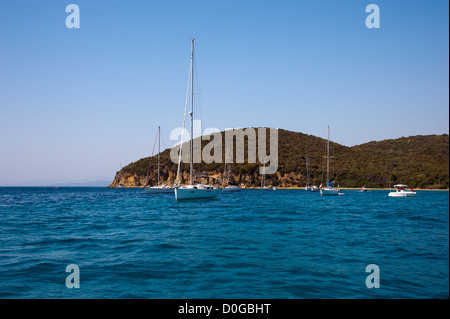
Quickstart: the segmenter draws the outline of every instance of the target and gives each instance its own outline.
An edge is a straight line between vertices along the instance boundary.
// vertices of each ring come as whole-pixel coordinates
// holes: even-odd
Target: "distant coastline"
[[[287,187],[276,187],[277,190],[304,190],[306,186],[300,187],[291,186]],[[435,189],[413,188],[414,190],[421,191],[449,191],[450,189],[449,188],[443,189]],[[389,188],[366,188],[367,191],[376,190],[381,190],[379,191],[386,190],[384,191],[393,190],[393,187]],[[357,188],[345,187],[340,187],[341,190],[361,190],[361,187]],[[142,186],[128,186],[125,188],[134,189],[142,189],[146,187]],[[257,190],[261,188],[257,186],[254,187],[242,187],[243,190],[249,189],[250,190]],[[115,188],[109,186],[106,188]]]
[[[57,182],[59,183],[43,182],[30,182],[27,186],[25,183],[22,185],[0,185],[0,187],[107,187],[110,183],[109,181],[101,180],[93,180],[95,181],[77,182],[71,182],[65,183]]]
[[[387,189],[391,186],[401,183],[418,190],[427,189],[449,190],[449,134],[439,135],[420,135],[380,141],[374,141],[350,147],[331,142],[330,147],[333,158],[330,162],[330,180],[338,182],[341,189],[360,189],[364,187],[371,189]],[[327,142],[322,138],[302,133],[278,129],[278,167],[276,173],[266,175],[266,184],[282,189],[302,189],[306,184],[315,185],[325,183],[326,171],[326,165],[324,158]],[[157,175],[156,161],[150,157],[146,157],[129,164],[117,172],[109,187],[113,188],[122,185],[126,187],[143,187],[148,184],[153,185],[157,184]],[[231,166],[230,180],[244,188],[258,188],[261,184],[260,163],[249,162],[247,157],[242,164],[234,162]],[[172,161],[170,155],[170,148],[160,152],[160,165],[161,181],[166,181],[170,184],[174,184],[177,177],[177,164]],[[194,171],[207,173],[212,177],[220,180],[224,179],[224,163],[222,158],[222,163],[213,162],[208,164],[202,163],[195,164]],[[181,165],[181,185],[189,181],[189,167],[185,164]],[[306,160],[309,164],[307,170]],[[223,147],[222,156],[225,152]],[[223,140],[221,145],[225,145]]]

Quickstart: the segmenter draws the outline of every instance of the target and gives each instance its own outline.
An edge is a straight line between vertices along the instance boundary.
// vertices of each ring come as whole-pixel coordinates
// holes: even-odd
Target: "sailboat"
[[[311,190],[311,186],[309,184],[309,177],[308,162],[308,157],[306,157],[306,182],[305,191],[309,191]]]
[[[306,181],[305,191],[317,192],[319,191],[319,187],[316,185],[312,185],[312,187],[309,183],[309,174],[308,157],[306,157],[306,168],[307,172],[306,177],[307,183]]]
[[[191,41],[190,77],[191,75],[191,110],[189,113],[191,121],[190,122],[190,129],[191,133],[190,140],[190,184],[188,185],[181,186],[177,184],[175,191],[175,199],[178,200],[194,199],[215,198],[220,193],[221,189],[207,183],[205,184],[200,183],[194,184],[196,178],[201,177],[205,177],[205,174],[200,173],[194,174],[193,169],[193,129],[194,107],[194,38]],[[180,174],[181,152],[183,142],[181,138],[180,146],[177,177],[177,183],[179,183],[178,178]],[[186,101],[187,102],[188,91],[186,94]],[[188,81],[188,89],[189,87],[189,79]],[[183,123],[183,130],[184,128],[184,121]],[[186,110],[186,103],[185,106],[185,112]]]
[[[118,187],[117,185],[116,188],[119,189],[125,189],[126,187],[122,184],[120,183],[122,170],[122,163],[120,163],[120,168],[119,173],[117,179],[119,183]]]
[[[332,156],[331,157],[329,153],[330,146],[329,148],[330,143],[329,132],[329,125],[328,127],[328,137],[327,152],[327,156],[324,158],[327,158],[327,176],[326,187],[320,189],[320,194],[323,196],[334,196],[339,195],[339,187],[337,188],[333,187],[334,183],[334,182],[329,183],[329,161]]]
[[[174,192],[174,188],[170,186],[166,185],[161,185],[160,182],[160,128],[158,125],[158,165],[157,163],[158,169],[157,168],[158,173],[157,186],[148,186],[145,188],[145,192],[149,194],[171,194]]]
[[[227,167],[228,165],[227,178],[227,186],[226,186],[221,190],[224,192],[237,192],[241,190],[241,187],[235,183],[233,182],[230,183],[231,168],[231,164],[229,164],[225,166]]]
[[[276,188],[271,186],[267,187],[266,185],[265,187],[265,164],[263,168],[264,174],[262,174],[261,181],[261,190],[276,190]]]

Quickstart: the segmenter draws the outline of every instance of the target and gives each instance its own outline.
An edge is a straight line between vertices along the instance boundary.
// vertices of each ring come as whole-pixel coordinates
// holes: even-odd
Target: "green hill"
[[[389,140],[375,141],[351,147],[344,146],[336,143],[330,142],[330,152],[334,157],[330,162],[330,179],[338,181],[341,187],[387,187],[396,183],[404,183],[414,188],[445,189],[449,187],[449,135],[438,135],[415,136]],[[318,185],[325,182],[326,176],[326,167],[325,158],[327,141],[321,138],[296,132],[279,129],[278,134],[278,169],[276,173],[267,176],[266,183],[279,187],[303,187],[306,183],[306,156],[309,163],[309,183]],[[119,183],[129,187],[143,187],[146,183],[146,177],[151,157],[146,157],[130,164],[117,173],[110,187],[116,187]],[[247,156],[246,163],[232,165],[232,173],[233,179],[244,187],[260,187],[261,177],[258,168],[261,164],[247,163]],[[166,180],[173,184],[176,177],[177,165],[170,160],[170,149],[161,152],[161,180]],[[207,172],[216,177],[221,178],[224,170],[224,164],[214,163],[208,164],[194,164],[195,171]],[[155,185],[157,177],[157,159],[155,154],[150,168],[149,183]],[[184,180],[189,179],[189,164],[181,164]],[[267,142],[269,145],[269,134],[266,135]],[[202,140],[202,145],[209,143]]]

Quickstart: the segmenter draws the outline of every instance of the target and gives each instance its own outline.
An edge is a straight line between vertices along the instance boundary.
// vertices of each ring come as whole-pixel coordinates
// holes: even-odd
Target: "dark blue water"
[[[325,197],[302,190],[279,190],[271,192],[244,190],[239,193],[224,193],[214,200],[176,202],[171,195],[147,195],[139,189],[67,188],[0,188],[0,298],[449,298],[449,193],[445,191],[421,191],[413,198],[388,198],[386,190],[363,193],[347,190],[345,196]],[[65,281],[68,274],[65,270],[68,264],[77,264],[80,270],[80,288],[67,289]],[[374,263],[380,268],[380,288],[366,288],[366,267]]]

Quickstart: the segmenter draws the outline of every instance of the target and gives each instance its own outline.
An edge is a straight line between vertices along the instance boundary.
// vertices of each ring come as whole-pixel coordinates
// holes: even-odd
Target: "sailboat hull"
[[[235,187],[231,186],[226,186],[228,187],[225,187],[221,190],[224,192],[237,192],[241,191],[241,188],[236,186]]]
[[[221,190],[222,189],[205,189],[183,188],[176,188],[175,191],[175,196],[176,200],[200,199],[213,198],[217,197]]]
[[[172,194],[174,193],[174,189],[172,188],[152,187],[146,187],[145,190],[146,193],[149,194]]]
[[[339,190],[335,188],[323,188],[325,189],[320,189],[320,192],[321,196],[335,196],[339,195]]]

